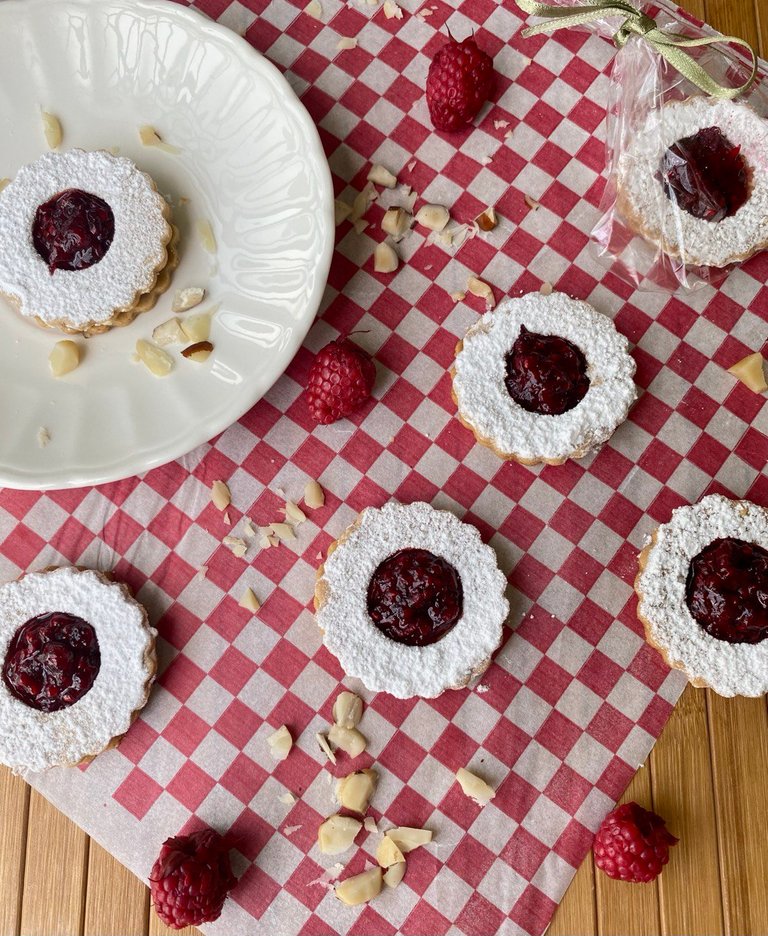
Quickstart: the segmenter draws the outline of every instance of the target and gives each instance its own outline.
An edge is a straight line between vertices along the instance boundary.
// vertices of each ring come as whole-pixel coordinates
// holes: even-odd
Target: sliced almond
[[[447,209],[443,206],[432,204],[425,204],[420,208],[415,216],[416,222],[432,231],[442,231],[446,226],[450,219],[450,215]]]
[[[184,358],[192,360],[198,363],[201,363],[207,360],[213,350],[213,344],[209,341],[200,341],[183,349],[181,353]]]
[[[379,895],[381,891],[383,877],[381,867],[375,867],[349,878],[337,884],[334,889],[336,897],[345,904],[352,906],[367,902]]]
[[[406,854],[415,848],[425,845],[432,841],[433,834],[430,830],[407,827],[399,827],[388,830],[387,835],[393,841],[403,854]]]
[[[42,118],[44,135],[49,149],[54,150],[60,146],[63,138],[63,133],[60,121],[55,115],[47,112],[42,112]]]
[[[525,194],[524,201],[528,208],[534,211],[541,207],[541,203],[529,196]]]
[[[394,237],[400,237],[410,228],[411,216],[403,208],[397,207],[390,207],[385,213],[382,220],[381,225],[382,230]]]
[[[211,223],[206,219],[197,219],[195,226],[198,237],[202,246],[207,252],[212,254],[216,252],[217,246]]]
[[[388,868],[393,865],[403,863],[405,859],[401,851],[395,843],[386,833],[377,847],[376,855],[376,859],[379,865],[383,868]]]
[[[207,291],[201,287],[190,287],[177,290],[174,296],[172,304],[172,312],[177,313],[188,311],[201,303],[204,299]]]
[[[304,502],[309,509],[318,509],[323,507],[325,503],[325,497],[323,489],[317,481],[311,480],[307,482],[304,491]]]
[[[376,198],[377,194],[375,187],[371,182],[367,182],[365,187],[355,198],[353,202],[352,209],[349,219],[353,223],[362,217],[367,211],[372,201]]]
[[[254,614],[258,612],[261,606],[255,594],[251,588],[246,588],[239,602],[239,606],[254,613]]]
[[[242,538],[231,535],[226,535],[222,541],[224,545],[228,547],[235,557],[242,558],[246,555],[248,547],[246,542]]]
[[[376,246],[374,254],[374,271],[380,273],[391,273],[396,271],[399,265],[399,258],[396,252],[387,242],[381,242]]]
[[[180,344],[186,342],[186,337],[182,329],[181,324],[178,319],[174,317],[162,323],[155,328],[152,333],[152,337],[156,344],[163,346],[167,346],[173,344]]]
[[[364,827],[367,832],[376,834],[378,831],[378,827],[375,818],[372,816],[365,816],[363,823]]]
[[[337,43],[337,50],[347,50],[352,49],[357,47],[357,39],[353,37],[341,37]]]
[[[293,805],[297,802],[297,798],[289,791],[284,792],[286,793],[281,794],[278,798],[280,802],[286,805]]]
[[[335,814],[328,818],[318,828],[318,843],[321,853],[329,855],[336,855],[342,853],[352,846],[355,838],[362,827],[362,823],[354,818]]]
[[[335,226],[338,226],[349,217],[352,211],[352,206],[347,203],[337,199],[334,203]]]
[[[498,221],[494,207],[488,207],[485,211],[480,214],[475,220],[482,232],[489,232],[495,229],[498,225]]]
[[[284,510],[286,518],[297,525],[307,520],[306,514],[301,510],[295,502],[288,500],[287,499]]]
[[[281,761],[286,759],[293,745],[293,740],[286,726],[282,725],[280,728],[267,738],[271,756],[276,760]]]
[[[9,185],[11,180],[6,177],[2,177],[4,178],[0,178],[0,192],[1,192]]]
[[[138,339],[135,347],[138,358],[155,377],[165,377],[173,370],[174,362],[172,358],[161,348],[143,339]]]
[[[343,751],[351,758],[355,758],[365,751],[367,744],[366,738],[355,728],[347,728],[334,724],[329,730],[328,737],[330,742]]]
[[[296,539],[294,528],[290,523],[273,523],[271,526],[273,532],[280,540],[285,541]]]
[[[167,153],[174,155],[178,155],[181,151],[178,147],[173,146],[165,142],[155,128],[149,125],[141,125],[139,128],[139,136],[143,145],[155,147]]]
[[[397,887],[404,877],[406,869],[406,864],[404,860],[403,862],[391,865],[383,874],[383,881],[386,886],[393,888]]]
[[[389,189],[395,188],[397,181],[396,176],[383,166],[379,164],[374,164],[371,168],[367,176],[368,181]]]
[[[187,340],[194,342],[206,341],[210,338],[211,313],[201,313],[185,317],[180,323],[181,328]]]
[[[343,691],[336,699],[334,703],[332,712],[335,724],[340,727],[347,729],[351,729],[356,728],[362,716],[363,704],[359,696],[349,691]]]
[[[334,765],[336,765],[336,757],[329,745],[328,741],[324,735],[320,733],[316,733],[316,739],[322,751],[330,762]]]
[[[376,787],[378,776],[376,770],[368,769],[350,774],[338,781],[337,788],[337,798],[342,807],[354,812],[364,813],[367,809]]]
[[[323,11],[319,0],[311,0],[304,9],[304,12],[316,20],[321,21]]]
[[[81,353],[80,348],[75,342],[69,339],[65,339],[55,343],[49,355],[49,365],[52,375],[57,378],[61,377],[73,371],[79,366]]]
[[[768,389],[768,383],[766,383],[764,368],[764,360],[762,356],[758,351],[742,359],[728,369],[728,372],[732,374],[742,382],[751,390],[757,393],[761,393]]]
[[[473,276],[468,278],[467,288],[470,293],[485,300],[487,310],[493,309],[495,305],[495,299],[492,288],[485,282]]]
[[[483,780],[475,774],[464,768],[459,768],[456,774],[456,778],[462,790],[465,794],[479,805],[484,806],[495,797],[495,790]]]
[[[383,8],[384,14],[387,19],[395,18],[399,20],[403,19],[403,11],[394,0],[384,0]]]
[[[226,483],[220,480],[214,480],[211,486],[211,501],[218,510],[223,511],[231,504],[231,492]]]

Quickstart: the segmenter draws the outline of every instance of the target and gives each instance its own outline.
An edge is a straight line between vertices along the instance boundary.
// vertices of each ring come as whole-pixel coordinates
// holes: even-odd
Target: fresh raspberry
[[[368,354],[349,340],[332,341],[318,353],[310,370],[306,395],[308,407],[314,420],[322,424],[331,423],[349,415],[370,397],[375,378],[375,366]]]
[[[188,835],[172,837],[165,841],[149,877],[152,899],[158,916],[169,927],[179,929],[189,925],[193,926],[218,919],[228,893],[236,883],[229,859],[229,844],[220,834],[208,827]]]
[[[678,839],[667,830],[664,819],[633,802],[620,806],[608,814],[597,833],[593,848],[595,864],[611,878],[637,883],[647,883],[655,880],[669,859],[669,848],[677,843]]]
[[[493,59],[480,49],[472,38],[467,38],[460,43],[452,38],[438,51],[429,68],[426,87],[426,96],[431,118],[436,130],[455,131],[463,128],[476,116],[489,94],[493,81]]]

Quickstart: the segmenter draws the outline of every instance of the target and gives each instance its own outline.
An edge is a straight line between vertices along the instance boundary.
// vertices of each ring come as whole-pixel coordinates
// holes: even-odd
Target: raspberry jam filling
[[[6,655],[3,670],[4,682],[13,696],[32,708],[49,713],[70,706],[80,699],[91,689],[100,667],[100,651],[94,627],[80,618],[65,612],[51,612],[34,617],[19,628],[12,639]]]
[[[379,564],[370,581],[367,598],[368,612],[374,623],[383,634],[396,642],[410,646],[424,646],[438,642],[455,626],[462,614],[463,598],[461,579],[453,566],[444,559],[424,549],[408,548],[397,552]]]
[[[693,617],[704,630],[715,638],[734,644],[741,643],[755,644],[768,637],[768,551],[758,545],[733,538],[720,538],[715,540],[691,560],[686,585],[686,602]]]
[[[687,212],[696,218],[716,222],[735,214],[749,198],[749,174],[747,165],[738,145],[733,144],[717,126],[699,130],[695,135],[680,139],[665,151],[661,161],[660,174],[665,194]]]
[[[113,241],[115,225],[113,212],[108,204],[99,197],[79,189],[66,189],[37,208],[32,230],[33,243],[38,255],[44,260],[52,274],[58,269],[72,271],[85,269],[96,264],[105,256]]]
[[[506,357],[506,388],[512,399],[526,411],[546,415],[560,415],[574,408],[585,396],[590,384],[587,374],[587,363],[583,352],[575,345],[566,339],[556,335],[543,335],[532,332],[521,325],[520,333]]]

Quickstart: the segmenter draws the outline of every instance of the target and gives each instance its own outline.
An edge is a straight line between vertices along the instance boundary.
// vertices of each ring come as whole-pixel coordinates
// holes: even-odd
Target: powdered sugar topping
[[[650,112],[644,124],[633,135],[618,165],[618,185],[629,210],[643,226],[643,234],[686,263],[722,267],[738,259],[745,259],[768,242],[768,123],[747,104],[698,96],[682,102],[673,102]],[[717,126],[732,144],[738,146],[750,170],[751,190],[748,200],[733,215],[716,222],[697,218],[679,207],[664,192],[659,171],[662,158],[667,149],[680,139],[694,135],[700,130]]]
[[[19,580],[0,587],[0,661],[4,660],[11,640],[18,629],[33,617],[54,611],[72,614],[90,623],[96,633],[101,657],[100,668],[92,687],[80,700],[69,707],[47,713],[30,707],[11,695],[4,680],[0,679],[0,762],[17,772],[25,770],[36,771],[54,766],[74,764],[103,750],[113,738],[126,732],[130,726],[132,713],[144,705],[150,677],[147,660],[153,653],[155,631],[145,626],[145,612],[139,604],[127,597],[119,585],[106,582],[99,573],[62,568],[42,573],[31,573]]]
[[[370,691],[386,691],[399,698],[434,697],[449,688],[461,687],[486,667],[490,657],[501,641],[503,623],[510,610],[505,596],[506,578],[498,568],[494,549],[483,544],[477,530],[446,511],[437,510],[422,501],[408,505],[392,502],[381,508],[364,509],[357,524],[328,558],[317,586],[325,599],[317,611],[317,623],[324,631],[324,641],[349,676],[360,678]],[[367,592],[371,577],[381,562],[403,548],[423,548],[447,560],[459,573],[463,591],[463,614],[452,630],[436,643],[423,647],[407,646],[387,638],[372,622],[367,611]]]
[[[102,151],[90,152],[73,150],[63,153],[46,153],[35,162],[21,169],[14,180],[0,193],[0,291],[18,302],[23,315],[40,319],[47,324],[62,322],[75,329],[108,322],[117,311],[132,307],[139,295],[152,289],[158,269],[164,264],[171,230],[166,218],[167,206],[148,176],[138,170],[131,160]],[[80,189],[102,198],[112,209],[115,227],[113,241],[105,256],[96,264],[81,270],[57,270],[51,275],[46,264],[35,249],[32,237],[33,222],[38,207],[65,189]]]
[[[461,417],[483,440],[487,440],[500,455],[530,462],[563,460],[568,457],[580,457],[605,442],[625,418],[637,394],[633,380],[635,364],[628,351],[628,343],[609,319],[584,302],[557,292],[545,297],[537,292],[517,298],[508,298],[469,329],[455,361],[453,387]],[[512,399],[505,385],[507,355],[520,333],[521,326],[540,334],[561,336],[576,345],[585,355],[590,386],[585,396],[574,408],[560,415],[546,415],[526,411]]]
[[[650,640],[664,651],[672,665],[683,670],[691,681],[705,684],[724,696],[760,696],[768,692],[768,639],[756,644],[733,644],[713,637],[698,624],[689,611],[685,597],[686,583],[691,560],[715,539],[731,537],[754,543],[768,549],[768,511],[748,501],[735,501],[719,495],[709,495],[693,506],[684,506],[674,510],[670,521],[658,528],[655,540],[647,555],[646,564],[635,585],[639,598],[638,613],[645,622]]]

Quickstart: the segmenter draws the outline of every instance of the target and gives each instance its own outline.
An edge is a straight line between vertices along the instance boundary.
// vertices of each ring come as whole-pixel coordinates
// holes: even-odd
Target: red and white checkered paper
[[[765,461],[768,407],[724,370],[759,344],[766,332],[768,253],[731,275],[723,287],[680,298],[635,292],[594,260],[587,242],[602,190],[604,112],[613,48],[579,29],[523,41],[516,7],[487,0],[404,4],[403,20],[384,18],[382,7],[323,0],[323,23],[302,12],[303,0],[200,0],[203,11],[237,30],[284,71],[319,126],[339,197],[349,200],[363,187],[370,162],[382,162],[429,201],[450,205],[454,218],[467,222],[492,203],[504,220],[496,232],[466,242],[455,255],[414,233],[401,245],[409,259],[393,277],[376,275],[370,261],[383,209],[374,204],[362,236],[343,223],[320,318],[285,376],[238,424],[189,456],[145,476],[95,489],[43,494],[0,492],[1,578],[50,563],[67,562],[114,569],[148,607],[160,633],[161,674],[149,704],[120,747],[81,770],[55,770],[31,782],[145,880],[162,840],[195,820],[235,832],[242,878],[212,934],[277,933],[542,934],[601,820],[648,754],[684,684],[642,640],[631,585],[643,538],[676,507],[716,490],[768,503]],[[477,690],[452,691],[433,701],[364,694],[368,752],[355,765],[375,763],[381,777],[371,812],[391,823],[431,827],[435,843],[410,854],[405,882],[364,907],[346,908],[316,880],[333,861],[317,852],[316,827],[334,810],[332,778],[350,770],[344,755],[332,770],[313,738],[326,727],[345,674],[323,646],[310,609],[318,557],[366,505],[381,505],[389,499],[430,501],[477,525],[496,551],[513,589],[509,637]],[[455,344],[480,311],[473,298],[457,304],[450,297],[472,272],[493,283],[498,296],[536,289],[545,280],[608,313],[633,343],[642,395],[628,420],[597,456],[560,467],[529,468],[500,461],[456,421],[448,371]],[[444,39],[446,23],[493,54],[498,78],[493,102],[472,131],[444,137],[431,131],[423,93],[429,59]],[[314,352],[335,336],[352,331],[379,363],[375,399],[349,422],[313,426],[299,398]],[[233,491],[232,521],[272,522],[287,496],[299,498],[308,477],[321,481],[328,499],[299,529],[297,541],[238,559],[220,542],[231,530],[209,500],[209,483],[224,478]],[[475,768],[497,788],[496,798],[482,810],[463,795],[453,779],[458,766]],[[298,741],[288,760],[274,766],[265,738],[284,722]],[[374,855],[378,836],[370,835],[343,859],[354,874]],[[237,605],[246,586],[264,601],[256,618]],[[357,37],[357,49],[337,51],[339,36]],[[299,798],[290,808],[277,798],[287,789]],[[530,211],[525,194],[542,203]]]

